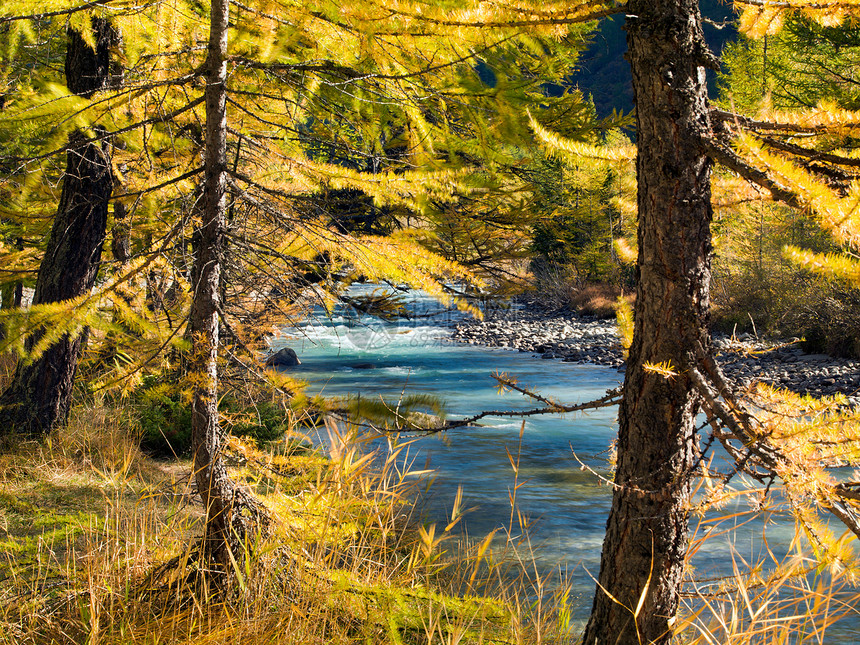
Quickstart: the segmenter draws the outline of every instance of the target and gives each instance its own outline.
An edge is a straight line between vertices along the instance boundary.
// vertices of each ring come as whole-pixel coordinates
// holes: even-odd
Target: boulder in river
[[[302,364],[293,348],[285,347],[268,357],[265,362],[265,366],[286,367],[292,367]]]

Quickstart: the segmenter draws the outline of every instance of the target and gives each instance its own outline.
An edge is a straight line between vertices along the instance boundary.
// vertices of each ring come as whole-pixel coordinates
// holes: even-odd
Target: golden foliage
[[[561,136],[549,130],[543,126],[529,113],[530,124],[539,140],[551,155],[560,155],[572,163],[585,159],[605,164],[631,165],[635,160],[636,156],[636,146],[624,144],[612,145],[597,145],[581,141],[575,141]]]
[[[622,347],[625,359],[627,358],[633,338],[634,323],[633,318],[633,310],[629,301],[620,295],[616,303],[616,319]]]
[[[860,3],[856,0],[794,0],[736,0],[736,4],[741,8],[739,31],[751,37],[760,37],[778,32],[781,28],[786,15],[793,12],[798,12],[810,19],[824,26],[836,26],[860,12]]]

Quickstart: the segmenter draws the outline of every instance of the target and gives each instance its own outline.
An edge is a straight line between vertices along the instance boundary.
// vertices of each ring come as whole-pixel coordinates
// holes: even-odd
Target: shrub
[[[580,314],[604,318],[615,318],[617,299],[623,294],[622,290],[617,284],[602,282],[589,283],[581,279],[572,267],[566,267],[552,264],[536,274],[536,299],[546,308],[575,311]],[[631,295],[624,295],[630,303],[635,298]]]
[[[183,401],[178,387],[174,384],[162,381],[155,377],[147,377],[136,394],[141,433],[141,448],[150,454],[163,457],[187,455],[191,445],[191,407],[190,402]]]
[[[176,384],[157,377],[147,377],[136,395],[141,435],[141,448],[151,455],[165,457],[188,455],[191,447],[191,405],[189,399]],[[219,409],[225,429],[234,435],[253,439],[258,443],[272,441],[284,435],[288,428],[288,421],[283,411],[271,402],[265,401],[259,403],[239,401],[235,398],[225,397],[220,401]]]
[[[820,297],[799,309],[795,316],[798,328],[802,330],[804,339],[801,345],[804,351],[811,353],[825,353],[839,357],[860,358],[860,290],[836,284],[830,284]]]
[[[791,267],[785,267],[765,273],[760,271],[740,272],[732,277],[714,281],[718,287],[713,290],[713,329],[726,333],[750,332],[776,337],[803,337],[801,348],[808,353],[825,353],[839,357],[860,358],[860,290],[842,285]]]
[[[803,330],[798,329],[794,314],[808,303],[818,300],[824,282],[785,264],[770,267],[767,271],[746,267],[734,267],[733,271],[719,265],[715,273],[712,295],[713,330],[727,333],[752,333],[773,336],[800,336]]]

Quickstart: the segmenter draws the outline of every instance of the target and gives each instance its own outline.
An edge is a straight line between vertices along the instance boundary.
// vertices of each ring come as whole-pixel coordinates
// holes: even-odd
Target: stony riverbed
[[[471,320],[461,321],[453,325],[453,339],[464,343],[507,348],[534,353],[544,359],[571,362],[600,364],[624,369],[624,361],[616,326],[612,320],[601,320],[569,313],[550,312],[532,306],[520,309],[498,310],[489,313],[483,321]],[[853,405],[860,405],[860,360],[838,359],[818,354],[804,354],[796,342],[782,345],[758,341],[745,334],[738,338],[715,336],[714,341],[723,370],[740,387],[759,381],[800,393],[818,395],[844,393]]]

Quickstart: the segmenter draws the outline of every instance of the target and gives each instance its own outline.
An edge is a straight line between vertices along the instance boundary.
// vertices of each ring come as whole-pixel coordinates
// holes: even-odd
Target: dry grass
[[[819,526],[813,531],[808,523],[793,513],[788,503],[789,495],[778,480],[765,488],[743,478],[717,485],[712,473],[710,478],[701,480],[697,504],[692,510],[698,521],[694,528],[687,556],[687,578],[681,613],[675,630],[683,634],[680,641],[686,645],[767,644],[813,644],[855,642],[860,616],[859,566],[856,538],[849,533],[837,535]],[[726,552],[726,562],[732,569],[721,566],[717,570],[699,571],[694,565],[715,549]],[[827,549],[821,539],[834,540]]]
[[[14,373],[16,365],[16,358],[10,353],[0,354],[0,391],[5,390],[7,386],[11,383]]]
[[[792,551],[783,557],[776,556],[775,551],[766,547],[764,556],[752,561],[745,560],[736,550],[732,554],[733,574],[703,583],[692,582],[686,598],[683,620],[679,621],[679,629],[684,632],[683,643],[690,645],[721,645],[754,643],[771,644],[816,644],[846,642],[844,633],[837,631],[848,618],[856,626],[860,600],[855,573],[841,567],[825,566],[816,561],[809,546],[800,547],[801,535],[796,535]],[[855,642],[856,628],[848,630],[850,642]]]
[[[558,268],[554,270],[543,270],[537,280],[535,297],[547,308],[575,311],[583,315],[594,316],[603,319],[615,318],[618,300],[623,295],[625,300],[632,305],[635,300],[635,294],[623,293],[620,287],[607,283],[585,283],[574,274]]]
[[[559,614],[547,605],[547,589],[525,587],[534,576],[510,577],[497,562],[500,551],[489,548],[494,536],[469,544],[454,536],[461,510],[455,507],[448,527],[416,526],[409,501],[420,479],[408,470],[408,443],[373,457],[333,426],[330,455],[305,450],[286,454],[267,453],[233,441],[231,457],[233,475],[255,491],[277,519],[272,536],[248,547],[254,555],[226,594],[214,595],[197,583],[194,538],[201,533],[201,510],[191,494],[187,464],[156,463],[139,452],[131,419],[101,402],[76,411],[67,430],[54,434],[46,444],[24,444],[0,459],[0,643],[160,644],[199,643],[309,644],[366,643],[552,643],[569,637],[564,603]]]
[[[591,315],[602,319],[615,318],[618,300],[623,294],[619,288],[604,284],[590,284],[584,286],[571,296],[569,307],[584,315]],[[635,295],[627,294],[623,297],[631,306],[635,300]]]

